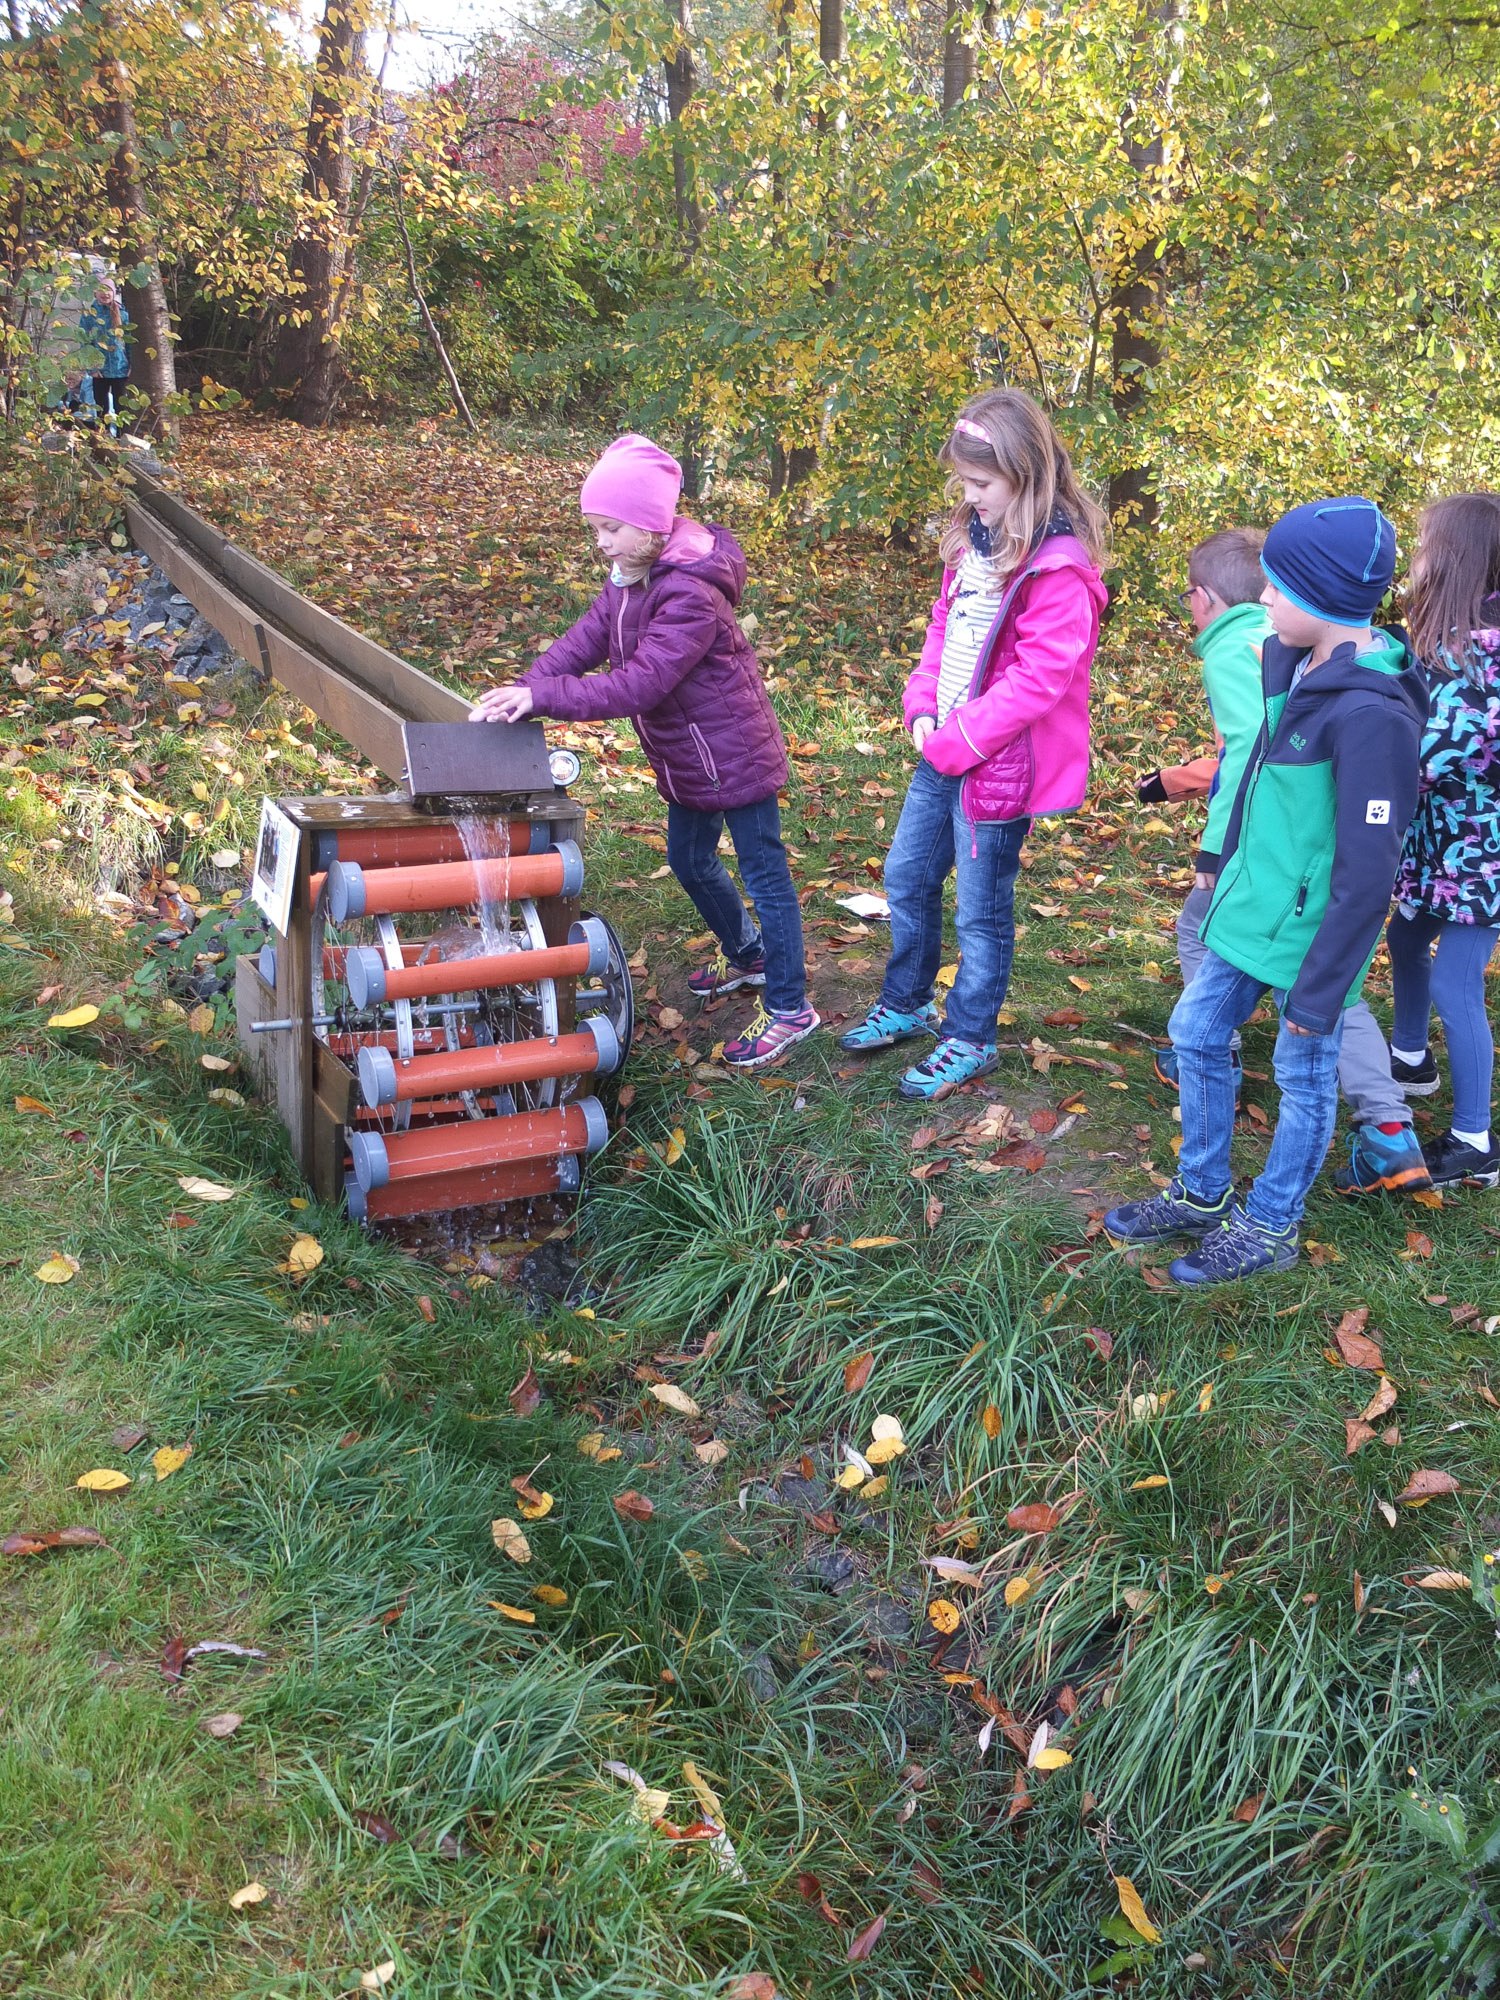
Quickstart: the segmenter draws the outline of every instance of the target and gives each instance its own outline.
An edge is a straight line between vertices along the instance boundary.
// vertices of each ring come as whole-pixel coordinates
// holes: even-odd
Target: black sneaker
[[[1461,1141],[1450,1130],[1423,1145],[1422,1150],[1434,1187],[1462,1184],[1492,1188],[1500,1182],[1500,1146],[1495,1145],[1493,1131],[1489,1151],[1481,1151]]]
[[[1413,1065],[1400,1060],[1392,1053],[1390,1057],[1391,1076],[1407,1097],[1426,1097],[1434,1094],[1440,1089],[1440,1075],[1430,1047],[1424,1053],[1420,1063]]]
[[[1149,1198],[1121,1205],[1108,1211],[1103,1220],[1104,1231],[1116,1245],[1158,1242],[1184,1236],[1202,1236],[1226,1223],[1233,1210],[1232,1192],[1228,1189],[1213,1203],[1202,1202],[1190,1195],[1179,1178],[1174,1178],[1164,1190]]]

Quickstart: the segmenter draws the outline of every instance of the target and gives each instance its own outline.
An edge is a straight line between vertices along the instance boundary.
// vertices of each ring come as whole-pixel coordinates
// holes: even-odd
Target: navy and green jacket
[[[1315,1033],[1329,1033],[1358,995],[1387,915],[1405,828],[1415,809],[1427,691],[1424,675],[1399,636],[1380,631],[1374,648],[1357,656],[1348,641],[1289,692],[1304,653],[1268,636],[1261,655],[1264,718],[1231,812],[1214,900],[1202,927],[1202,940],[1216,955],[1275,989],[1287,989],[1284,1018]]]

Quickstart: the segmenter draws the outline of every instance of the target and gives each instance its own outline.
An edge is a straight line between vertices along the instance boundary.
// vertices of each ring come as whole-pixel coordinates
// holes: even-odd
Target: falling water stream
[[[462,842],[467,857],[472,861],[508,859],[511,851],[509,815],[469,813],[455,816],[453,822]],[[512,929],[510,903],[507,897],[489,898],[482,895],[478,901],[478,955],[492,955],[516,949]]]

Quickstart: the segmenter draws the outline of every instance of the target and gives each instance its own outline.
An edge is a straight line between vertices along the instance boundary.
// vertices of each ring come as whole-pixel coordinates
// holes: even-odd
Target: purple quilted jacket
[[[524,674],[537,714],[568,721],[631,718],[665,799],[694,809],[723,811],[760,801],[784,787],[790,775],[783,736],[761,678],[759,663],[734,614],[746,580],[746,558],[731,532],[719,525],[703,526],[681,517],[645,581],[625,587],[609,582],[582,617]]]

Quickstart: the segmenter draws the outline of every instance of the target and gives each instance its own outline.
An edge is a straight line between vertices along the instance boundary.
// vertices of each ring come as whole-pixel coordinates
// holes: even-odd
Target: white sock
[[[1391,1057],[1411,1067],[1419,1067],[1425,1062],[1428,1052],[1425,1048],[1419,1051],[1411,1051],[1399,1048],[1392,1044],[1390,1049]]]
[[[1490,1149],[1490,1133],[1488,1128],[1481,1132],[1461,1130],[1451,1126],[1452,1135],[1462,1143],[1482,1153],[1488,1153]]]

